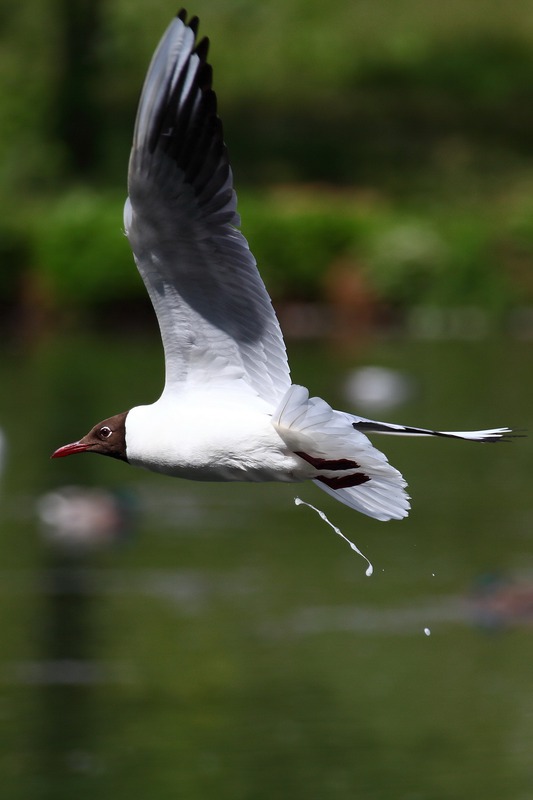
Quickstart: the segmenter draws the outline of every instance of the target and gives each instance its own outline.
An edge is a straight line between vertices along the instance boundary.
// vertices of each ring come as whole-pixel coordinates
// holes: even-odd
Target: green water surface
[[[414,505],[410,518],[401,522],[379,523],[345,508],[313,486],[195,484],[149,474],[110,460],[87,455],[50,462],[51,450],[84,434],[97,420],[157,396],[163,378],[159,342],[102,338],[49,341],[33,351],[14,350],[0,359],[0,422],[8,442],[0,510],[0,763],[3,798],[42,798],[270,800],[274,798],[338,800],[523,800],[533,796],[533,455],[531,439],[486,446],[454,441],[381,438],[375,440],[407,478]],[[408,373],[416,388],[410,401],[381,415],[388,420],[447,429],[530,425],[533,378],[531,341],[415,342],[402,340],[370,343],[355,353],[340,353],[327,344],[290,346],[294,378],[338,407],[353,410],[342,389],[348,371],[363,364],[379,364]],[[36,508],[39,497],[68,484],[117,491],[134,522],[118,543],[81,555],[62,555],[44,544]],[[374,576],[365,577],[365,563],[309,509],[293,505],[295,494],[323,509],[374,563]]]

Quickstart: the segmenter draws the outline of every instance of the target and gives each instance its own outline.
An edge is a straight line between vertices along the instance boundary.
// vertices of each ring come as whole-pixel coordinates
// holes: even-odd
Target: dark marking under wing
[[[331,477],[333,478],[321,476],[315,479],[325,484],[329,487],[335,490],[353,487],[360,485],[369,481],[370,477],[362,473],[351,473],[353,474],[343,476]]]
[[[348,459],[328,459],[315,457],[301,451],[295,451],[295,454],[310,464],[318,470],[322,469],[326,469],[334,471],[339,470],[359,469],[360,465],[356,462]]]

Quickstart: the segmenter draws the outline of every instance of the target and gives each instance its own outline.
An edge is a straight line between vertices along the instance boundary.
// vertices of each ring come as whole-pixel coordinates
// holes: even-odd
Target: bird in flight
[[[55,450],[53,458],[88,452],[110,456],[140,467],[178,477],[206,481],[311,481],[347,506],[381,521],[406,517],[410,507],[404,478],[372,444],[366,434],[434,436],[489,442],[507,437],[509,428],[462,432],[441,432],[371,420],[333,409],[320,397],[310,397],[307,388],[292,384],[282,332],[247,242],[241,232],[232,174],[212,84],[212,69],[207,60],[208,38],[197,41],[198,19],[181,10],[169,25],[152,59],[140,98],[130,158],[124,224],[136,263],[157,315],[165,353],[165,384],[160,398],[155,403],[132,408],[98,423],[81,439]]]

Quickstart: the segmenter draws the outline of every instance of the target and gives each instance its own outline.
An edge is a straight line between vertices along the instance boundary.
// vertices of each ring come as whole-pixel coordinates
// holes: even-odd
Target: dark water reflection
[[[269,798],[458,799],[468,797],[520,800],[533,795],[533,645],[532,448],[529,438],[507,445],[483,447],[453,442],[380,439],[378,443],[409,480],[414,509],[408,521],[383,525],[351,512],[311,487],[203,485],[174,481],[91,456],[49,463],[52,448],[83,433],[96,420],[157,395],[160,379],[159,346],[92,341],[55,344],[26,359],[6,358],[0,365],[3,383],[0,411],[9,446],[1,506],[0,620],[2,627],[0,705],[3,796],[11,798]],[[418,390],[402,407],[382,414],[393,421],[451,428],[509,424],[530,427],[533,347],[527,343],[401,343],[375,345],[364,353],[364,362],[406,369]],[[67,548],[45,541],[36,511],[38,498],[67,484],[110,492],[129,519],[102,526],[96,547]],[[342,408],[347,406],[341,395],[347,368],[362,360],[313,347],[292,348],[294,377]],[[295,493],[324,510],[373,562],[374,576],[365,578],[365,564],[308,509],[293,506]]]

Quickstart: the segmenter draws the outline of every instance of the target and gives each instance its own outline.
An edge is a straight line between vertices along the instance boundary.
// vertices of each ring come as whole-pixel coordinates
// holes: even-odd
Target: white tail
[[[353,426],[354,418],[347,414],[333,410],[322,398],[309,398],[308,390],[299,386],[292,386],[284,397],[273,417],[272,421],[279,434],[292,451],[316,468],[315,484],[338,500],[354,509],[379,520],[400,519],[407,516],[410,507],[408,495],[405,491],[406,482],[400,473],[389,464],[384,454],[373,446],[367,437]]]
[[[316,477],[311,477],[319,487],[343,503],[365,514],[380,520],[399,519],[407,516],[410,507],[404,477],[387,460],[384,454],[373,446],[365,434],[377,433],[399,435],[444,437],[483,442],[505,441],[515,435],[508,427],[471,431],[438,431],[375,421],[334,410],[321,398],[311,397],[304,387],[293,385],[285,395],[274,415],[272,421],[279,434],[292,451],[316,469]]]
[[[506,427],[473,431],[438,431],[434,430],[400,425],[370,420],[360,417],[353,417],[353,426],[358,430],[368,433],[376,433],[396,435],[421,436],[433,436],[459,439],[482,442],[492,442],[508,440],[514,436],[512,429]]]

